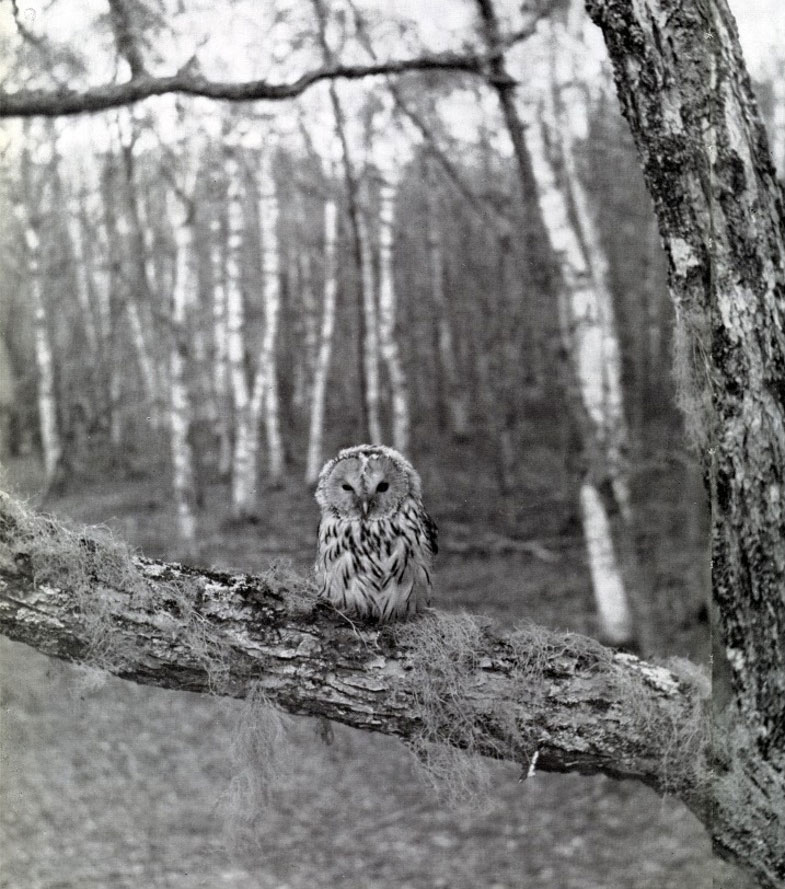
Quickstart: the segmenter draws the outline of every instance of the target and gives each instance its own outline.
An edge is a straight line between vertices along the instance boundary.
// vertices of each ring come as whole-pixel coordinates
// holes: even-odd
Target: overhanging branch
[[[477,74],[483,71],[489,57],[484,55],[446,52],[423,55],[407,59],[382,61],[364,65],[327,64],[303,74],[295,80],[287,82],[260,80],[237,82],[221,82],[209,80],[189,66],[170,76],[158,77],[144,74],[123,83],[103,85],[82,90],[36,90],[0,91],[0,118],[41,116],[52,117],[96,112],[132,104],[152,96],[174,93],[231,101],[271,100],[276,101],[296,98],[318,82],[339,79],[355,80],[377,75],[393,75],[416,71],[456,71]]]

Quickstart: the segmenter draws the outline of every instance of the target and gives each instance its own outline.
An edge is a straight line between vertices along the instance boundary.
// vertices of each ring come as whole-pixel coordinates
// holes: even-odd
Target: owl
[[[421,499],[421,479],[411,464],[398,452],[388,446],[359,445],[343,450],[321,469],[315,495],[321,510],[316,571],[321,596],[343,611],[383,622],[411,616],[429,604],[431,589],[431,561],[437,550],[437,527],[424,508]]]

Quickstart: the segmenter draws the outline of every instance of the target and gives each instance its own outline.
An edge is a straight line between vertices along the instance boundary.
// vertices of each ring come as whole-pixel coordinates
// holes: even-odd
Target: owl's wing
[[[423,524],[426,536],[427,542],[431,551],[435,556],[438,552],[438,528],[435,522],[425,510],[423,510]]]

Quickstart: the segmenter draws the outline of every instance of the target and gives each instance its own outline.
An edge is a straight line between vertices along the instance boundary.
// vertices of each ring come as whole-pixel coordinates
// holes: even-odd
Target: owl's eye
[[[341,487],[343,488],[341,489],[348,491],[352,491],[354,490],[351,484],[347,483],[343,483]]]
[[[389,489],[389,484],[385,481],[381,481],[377,486],[376,491],[379,493],[383,493]]]

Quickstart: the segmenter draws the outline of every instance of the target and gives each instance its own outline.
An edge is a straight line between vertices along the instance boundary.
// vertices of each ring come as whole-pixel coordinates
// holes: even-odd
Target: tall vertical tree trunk
[[[532,68],[527,57],[526,82],[537,76],[537,106],[515,105],[514,82],[509,75],[503,53],[490,64],[517,160],[523,195],[536,195],[547,239],[561,271],[559,302],[563,341],[572,361],[569,401],[582,452],[575,463],[582,468],[580,507],[590,561],[601,636],[617,646],[635,641],[646,650],[650,645],[650,618],[644,597],[636,597],[634,621],[629,595],[640,577],[629,525],[630,513],[628,487],[624,461],[626,427],[622,410],[619,359],[610,296],[602,278],[604,261],[599,251],[598,238],[590,231],[578,233],[572,220],[567,195],[560,186],[551,161],[542,116],[548,112],[552,125],[548,135],[557,141],[566,185],[573,189],[570,197],[577,219],[588,225],[590,221],[571,155],[569,137],[563,132],[573,120],[557,121],[554,103],[553,58]],[[477,0],[487,46],[498,50],[501,43],[501,31],[493,0]],[[528,125],[528,141],[525,137],[521,109]]]
[[[264,418],[268,449],[268,471],[271,481],[278,482],[283,474],[284,453],[281,430],[276,353],[280,307],[280,293],[278,224],[279,208],[272,168],[272,151],[266,147],[262,153],[259,188],[259,213],[261,241],[265,325],[260,363],[264,381]]]
[[[459,384],[452,330],[452,323],[446,298],[444,280],[444,259],[436,183],[432,161],[427,161],[426,169],[427,232],[431,297],[433,302],[439,374],[442,380],[443,397],[446,403],[449,427],[453,434],[461,438],[466,436],[468,431],[468,405],[465,391]]]
[[[231,507],[234,516],[241,519],[255,516],[256,510],[258,476],[259,412],[261,396],[257,387],[252,395],[249,391],[245,362],[244,313],[240,282],[241,278],[240,262],[243,237],[243,213],[239,163],[235,157],[229,156],[226,162],[228,181],[228,242],[226,272],[226,312],[228,363],[234,407],[234,444],[232,460]]]
[[[131,250],[131,265],[136,285],[128,295],[127,310],[132,340],[138,363],[146,401],[149,407],[149,420],[152,428],[159,428],[162,423],[159,386],[151,342],[152,332],[147,333],[139,304],[149,307],[152,297],[153,282],[150,276],[150,263],[147,256],[148,248],[144,232],[135,174],[135,162],[133,154],[133,142],[127,134],[121,134],[121,147],[124,176],[125,213],[120,211],[117,224],[124,226],[127,213]]]
[[[380,271],[379,312],[379,334],[381,353],[389,375],[392,413],[392,439],[394,447],[404,453],[408,452],[410,435],[410,421],[406,378],[400,355],[396,332],[396,296],[393,266],[395,186],[388,181],[383,181],[380,190],[379,229]]]
[[[369,410],[367,370],[368,361],[367,350],[368,345],[366,292],[364,285],[364,278],[361,221],[358,181],[350,151],[345,116],[335,81],[330,79],[328,90],[334,116],[336,135],[340,144],[341,156],[347,189],[348,208],[357,280],[356,290],[357,296],[358,362],[357,367],[362,437],[371,437]],[[327,11],[324,0],[311,0],[318,24],[318,33],[325,63],[329,65],[335,64],[336,58],[327,36]]]
[[[191,298],[191,256],[193,249],[193,231],[192,208],[171,199],[171,217],[173,225],[176,252],[172,299],[172,338],[170,346],[170,437],[174,496],[177,513],[177,527],[180,540],[188,550],[193,549],[196,540],[195,493],[194,463],[190,432],[193,419],[193,412],[186,373],[185,346],[187,308]]]
[[[87,260],[83,242],[81,215],[81,206],[78,199],[73,198],[68,201],[66,212],[66,224],[69,237],[74,264],[74,273],[76,284],[76,294],[83,322],[86,341],[89,353],[86,357],[89,363],[94,366],[99,352],[99,339],[97,331],[93,307],[91,303],[89,274]]]
[[[103,220],[108,268],[105,274],[97,276],[98,282],[97,298],[104,355],[104,364],[107,376],[109,441],[117,453],[121,449],[123,428],[122,403],[122,376],[117,354],[119,345],[119,315],[118,308],[122,303],[125,289],[122,272],[122,256],[117,229],[117,218],[114,197],[116,190],[116,173],[114,156],[108,156],[102,171],[101,195],[103,204]]]
[[[27,251],[27,271],[33,316],[35,352],[37,375],[37,396],[39,424],[46,485],[50,486],[54,482],[63,454],[58,422],[54,364],[54,357],[49,332],[48,320],[44,298],[40,256],[40,238],[33,222],[20,213],[23,219],[25,240]]]
[[[669,283],[676,310],[681,386],[689,391],[694,441],[703,458],[712,511],[712,592],[733,689],[732,704],[723,715],[733,726],[722,725],[715,731],[713,833],[717,849],[750,865],[763,887],[785,886],[783,814],[785,794],[785,514],[783,507],[783,467],[785,463],[785,400],[782,393],[785,356],[785,213],[782,194],[740,50],[735,22],[725,0],[673,4],[662,0],[589,0],[588,11],[603,33],[613,64],[617,91],[639,153],[646,182],[653,199],[669,267]]]
[[[295,256],[296,276],[300,301],[300,310],[298,317],[300,327],[302,347],[297,356],[295,387],[293,400],[296,407],[303,408],[311,403],[310,390],[314,377],[319,341],[318,308],[313,289],[311,259],[310,252],[306,249]]]
[[[150,423],[155,429],[159,424],[157,383],[155,369],[147,334],[141,317],[138,299],[134,287],[129,287],[125,293],[125,310],[129,325],[131,342],[136,356],[144,397]],[[136,283],[149,301],[149,289],[147,283],[144,256],[137,253],[142,243],[140,233],[133,231],[133,219],[127,219],[122,207],[118,206],[113,217],[114,225],[108,235],[116,239],[116,245],[112,248],[122,266],[127,251],[124,249],[130,238],[132,242],[132,260],[131,267],[136,278]],[[132,189],[132,183],[127,190]]]
[[[529,147],[538,187],[540,204],[552,247],[559,264],[563,284],[559,296],[562,336],[571,361],[576,385],[571,397],[582,453],[577,462],[584,467],[580,501],[584,532],[590,556],[593,585],[602,637],[613,644],[627,644],[633,639],[633,621],[619,560],[625,551],[615,540],[620,522],[611,519],[615,513],[623,520],[629,513],[626,486],[618,483],[622,469],[618,430],[614,429],[616,398],[610,397],[618,382],[618,366],[609,365],[609,359],[616,360],[618,353],[615,348],[606,353],[609,317],[582,249],[578,235],[571,223],[566,198],[559,186],[547,154],[546,139],[541,119],[538,112],[528,120]],[[601,493],[613,496],[614,504],[608,503]],[[609,535],[603,543],[599,538],[603,533]],[[625,496],[618,500],[618,490]]]
[[[326,390],[331,357],[335,320],[337,284],[337,208],[334,199],[328,197],[324,209],[324,284],[322,318],[318,352],[312,391],[310,423],[305,479],[308,484],[315,484],[323,461],[323,443]]]
[[[369,442],[373,444],[382,443],[382,435],[380,415],[379,345],[379,339],[372,242],[368,224],[367,207],[358,212],[358,233],[360,242],[362,295],[365,320],[365,334],[363,346],[366,386],[366,408],[368,423]]]
[[[213,338],[212,385],[216,406],[215,431],[218,442],[218,471],[221,478],[226,479],[230,477],[231,467],[231,439],[228,414],[230,398],[228,352],[227,299],[224,262],[223,235],[220,219],[214,218],[211,222],[210,260],[212,273],[212,308]]]

